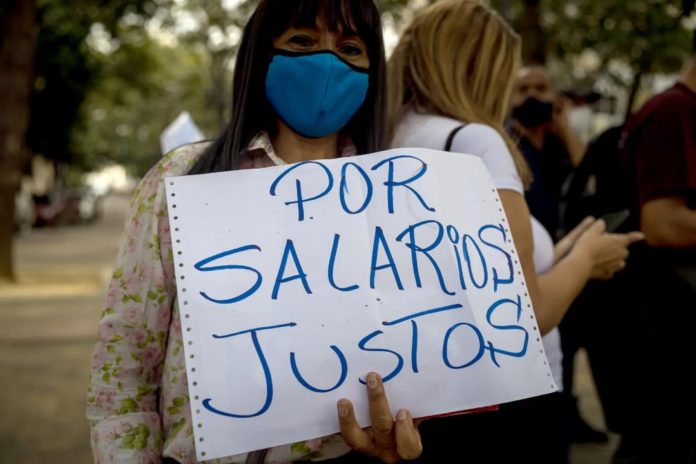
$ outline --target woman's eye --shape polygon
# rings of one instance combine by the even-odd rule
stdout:
[[[362,48],[357,45],[351,44],[343,44],[340,49],[341,53],[350,56],[359,56],[363,54],[363,52]]]
[[[301,35],[299,36],[293,36],[287,41],[292,45],[294,45],[302,47],[308,47],[313,45],[313,40],[308,36]]]

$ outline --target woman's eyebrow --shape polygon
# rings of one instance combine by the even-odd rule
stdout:
[[[335,32],[338,37],[345,39],[362,39],[361,35],[355,30],[351,28],[350,29],[346,29],[342,27]]]

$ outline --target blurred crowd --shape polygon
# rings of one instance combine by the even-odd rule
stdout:
[[[548,71],[541,65],[523,66],[518,73],[512,103],[511,131],[534,174],[534,181],[525,196],[531,212],[557,241],[588,216],[605,219],[609,231],[643,230],[646,241],[633,245],[624,270],[607,281],[591,281],[573,303],[560,325],[563,360],[564,405],[570,442],[607,442],[606,432],[591,428],[578,413],[577,400],[572,393],[575,354],[581,346],[586,349],[609,430],[622,435],[613,462],[693,462],[694,427],[688,424],[694,411],[694,385],[689,371],[695,360],[689,327],[694,323],[696,302],[696,189],[696,60],[690,58],[677,82],[651,98],[622,124],[612,126],[594,135],[586,146],[568,115],[576,103],[556,87]]]

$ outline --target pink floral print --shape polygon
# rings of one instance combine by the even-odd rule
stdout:
[[[205,149],[206,144],[193,144],[173,151],[152,168],[135,191],[124,235],[107,293],[94,352],[87,402],[87,415],[90,425],[93,454],[95,463],[160,463],[165,456],[186,464],[196,462],[180,322],[175,283],[171,241],[164,186],[164,177],[185,175]],[[349,450],[339,435],[272,448],[266,456],[265,463],[282,463],[297,460],[319,460],[343,455]],[[242,169],[265,167],[283,163],[275,154],[267,134],[261,132],[252,142],[242,163]],[[246,454],[210,461],[220,463],[244,463]],[[350,156],[356,152],[351,143],[345,143],[341,156]]]

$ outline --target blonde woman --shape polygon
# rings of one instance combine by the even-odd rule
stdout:
[[[642,238],[640,234],[607,234],[603,222],[589,218],[554,247],[551,238],[540,223],[531,217],[523,193],[532,180],[526,163],[503,129],[515,75],[520,62],[520,38],[495,12],[481,2],[473,0],[442,0],[419,12],[405,31],[388,64],[389,103],[388,118],[393,147],[422,147],[478,155],[490,171],[504,207],[521,262],[548,357],[556,383],[562,385],[560,339],[556,328],[573,300],[590,278],[608,278],[624,267],[629,243]],[[424,462],[441,462],[463,438],[467,443],[467,456],[476,457],[475,449],[480,448],[481,459],[491,462],[515,457],[519,462],[556,463],[567,461],[567,450],[563,438],[558,393],[500,408],[502,412],[440,419],[423,424]]]

